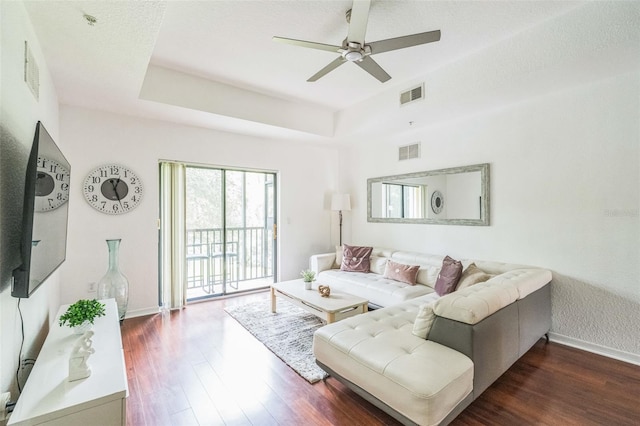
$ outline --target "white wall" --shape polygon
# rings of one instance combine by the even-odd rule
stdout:
[[[0,6],[0,50],[1,54],[0,83],[0,117],[2,150],[0,155],[2,166],[0,186],[2,190],[2,203],[0,207],[2,252],[0,284],[0,392],[11,391],[13,400],[18,397],[15,377],[21,340],[21,327],[17,308],[18,300],[12,297],[10,288],[11,270],[20,264],[18,240],[19,242],[26,161],[34,134],[36,124],[39,119],[64,151],[64,143],[58,137],[58,105],[57,96],[35,34],[22,3],[1,1]],[[23,358],[34,358],[39,351],[50,322],[57,311],[59,304],[59,270],[45,281],[32,297],[21,301],[20,306],[24,319],[24,334]],[[40,80],[40,92],[39,101],[35,99],[23,80],[24,41],[28,42],[39,68]],[[18,176],[7,176],[8,169],[18,171]],[[23,370],[21,376],[29,371]]]
[[[301,269],[307,268],[309,255],[330,247],[333,229],[328,200],[337,187],[337,150],[330,147],[268,140],[70,107],[61,107],[61,135],[65,140],[67,157],[74,168],[71,180],[70,215],[67,262],[63,265],[63,282],[61,297],[63,303],[94,295],[88,293],[88,283],[98,281],[106,271],[108,254],[105,239],[121,237],[120,268],[130,281],[129,316],[157,311],[158,256],[157,241],[158,195],[158,162],[162,159],[204,164],[277,171],[279,183],[279,271],[281,280],[297,278]],[[86,174],[95,167],[109,162],[116,162],[128,166],[142,178],[145,190],[144,199],[136,209],[127,214],[116,216],[105,215],[95,210],[84,200],[81,187]]]
[[[356,201],[348,224],[346,241],[449,255],[458,258],[475,258],[536,265],[551,269],[554,275],[552,290],[553,320],[552,330],[560,340],[640,362],[640,342],[637,331],[640,320],[640,207],[640,72],[635,71],[534,98],[496,110],[478,111],[438,125],[422,128],[409,135],[391,134],[368,137],[343,152],[340,171],[346,191],[351,191]],[[485,162],[491,164],[491,227],[366,223],[366,178],[473,164]],[[400,162],[395,161],[398,140],[422,140],[422,159]]]

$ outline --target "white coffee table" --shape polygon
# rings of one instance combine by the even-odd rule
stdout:
[[[335,322],[358,314],[367,312],[368,304],[368,300],[366,299],[344,293],[336,292],[332,290],[329,297],[322,297],[318,291],[318,284],[314,283],[311,290],[305,290],[304,282],[300,279],[275,283],[271,287],[271,312],[276,313],[276,297],[279,297],[315,315],[329,323]]]

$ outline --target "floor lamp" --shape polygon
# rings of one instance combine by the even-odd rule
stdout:
[[[351,211],[350,198],[350,194],[333,194],[331,202],[331,210],[340,212],[339,213],[340,240],[339,238],[340,247],[342,245],[342,211]]]

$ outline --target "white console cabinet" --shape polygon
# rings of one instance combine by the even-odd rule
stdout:
[[[106,315],[95,320],[92,340],[95,353],[90,356],[88,362],[93,373],[87,378],[68,382],[68,365],[70,353],[80,336],[73,334],[69,327],[60,327],[57,320],[67,309],[68,305],[61,306],[34,366],[8,422],[8,426],[17,425],[83,425],[102,425],[106,426],[126,424],[126,398],[128,394],[127,380],[117,308],[114,298],[102,301],[106,306]]]

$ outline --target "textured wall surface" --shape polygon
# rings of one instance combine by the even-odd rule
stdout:
[[[614,348],[624,352],[637,355],[636,359],[640,360],[640,296],[636,294],[619,295],[609,289],[605,289],[561,274],[554,274],[552,289],[553,332],[557,334],[586,342],[591,342],[606,348]]]

